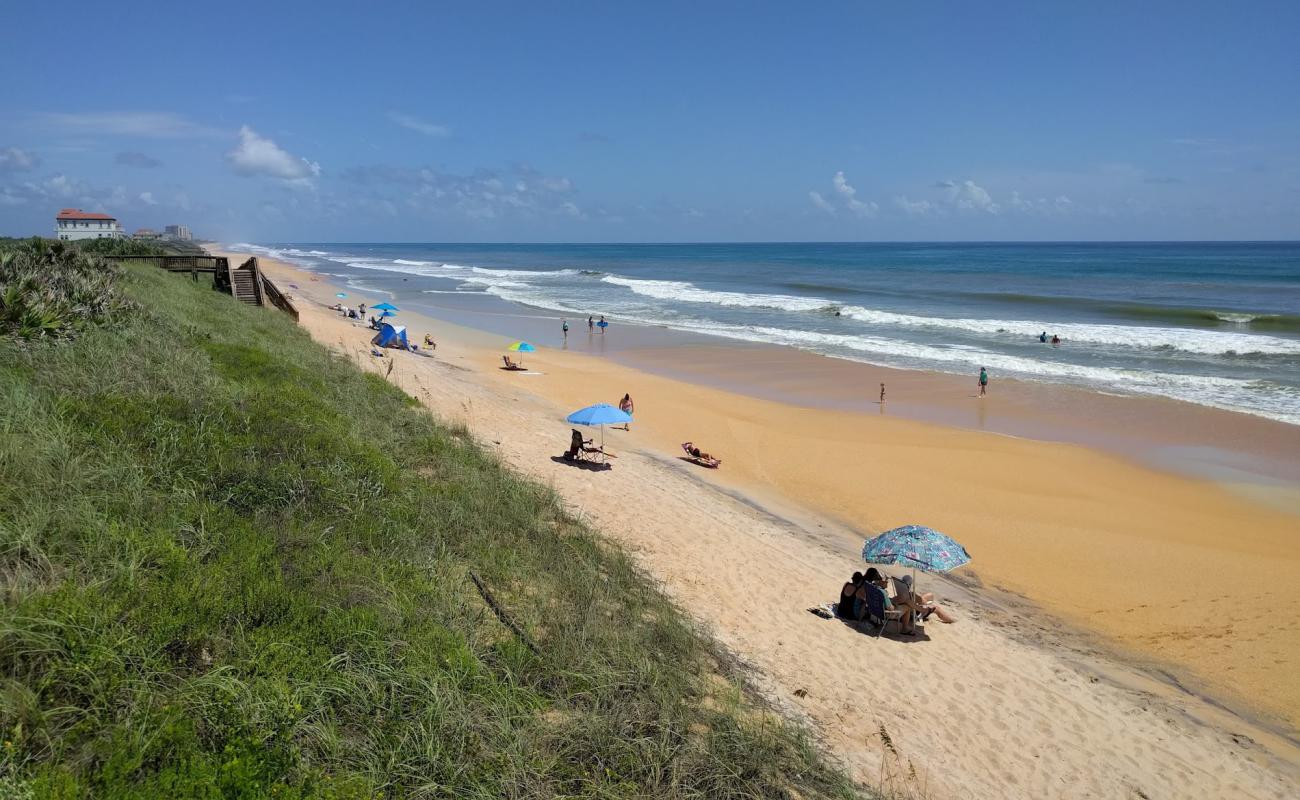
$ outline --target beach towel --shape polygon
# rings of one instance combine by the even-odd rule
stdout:
[[[831,603],[825,603],[818,606],[811,607],[806,609],[811,613],[825,619],[832,619],[836,617],[838,603],[833,602]]]

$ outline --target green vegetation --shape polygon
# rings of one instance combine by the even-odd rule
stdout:
[[[71,243],[83,252],[95,255],[108,256],[128,256],[165,255],[171,252],[163,243],[156,241],[114,238],[79,240]]]
[[[201,254],[203,249],[191,242],[171,240],[141,240],[118,238],[88,239],[69,241],[39,237],[23,239],[0,237],[0,253],[20,248],[35,243],[44,243],[49,246],[58,243],[91,255],[106,256],[194,255]]]
[[[26,339],[66,336],[82,324],[109,320],[124,313],[131,306],[117,286],[120,269],[59,241],[35,238],[0,249],[0,335],[11,335]]]
[[[0,640],[0,792],[3,796],[150,798],[849,797],[854,790],[799,733],[750,703],[724,659],[622,555],[565,514],[553,493],[506,471],[463,431],[436,422],[407,395],[318,346],[278,312],[250,307],[160,270],[130,264],[119,279],[132,313],[89,313],[62,347],[0,334],[0,581],[4,594]],[[536,645],[536,652],[497,620],[466,576],[473,570]]]

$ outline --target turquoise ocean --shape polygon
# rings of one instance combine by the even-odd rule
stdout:
[[[1300,242],[1251,243],[894,243],[604,244],[240,243],[232,247],[286,260],[365,290],[383,292],[416,312],[425,304],[464,300],[468,307],[523,306],[566,317],[581,328],[588,314],[604,315],[615,325],[647,325],[733,340],[770,343],[885,366],[967,374],[986,366],[993,376],[1080,386],[1115,394],[1154,395],[1300,424]],[[1043,333],[1061,338],[1059,347],[1039,342]]]

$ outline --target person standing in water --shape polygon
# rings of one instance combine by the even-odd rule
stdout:
[[[986,367],[981,367],[978,380],[979,386],[979,396],[982,397],[986,396],[988,381],[988,375]]]
[[[589,334],[594,332],[594,317],[589,314],[588,320],[588,324]]]
[[[597,325],[600,329],[602,335],[605,333],[609,323],[605,319],[603,315],[602,315]]]
[[[567,341],[567,336],[569,329],[569,324],[567,323],[567,319],[562,319],[562,328],[563,338]]]

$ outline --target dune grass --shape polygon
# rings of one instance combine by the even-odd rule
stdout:
[[[712,645],[618,551],[567,516],[551,491],[509,473],[460,430],[438,423],[401,391],[323,349],[274,310],[252,308],[161,270],[131,264],[119,280],[138,308],[59,343],[0,338],[0,749],[0,795],[19,797],[531,798],[566,797],[853,797],[854,787],[825,763],[801,733],[753,705]],[[534,652],[495,617],[467,578],[476,572],[537,646]]]

